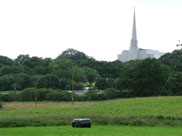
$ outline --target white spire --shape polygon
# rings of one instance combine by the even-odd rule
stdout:
[[[135,7],[134,10],[134,14],[133,23],[132,36],[131,43],[129,51],[129,60],[134,60],[138,58],[138,52],[139,50],[137,44],[138,44],[137,40],[136,27],[135,11]]]
[[[135,12],[135,8],[134,6],[134,11],[133,24],[132,33],[131,44],[130,48],[138,48],[137,37],[136,29],[136,25]]]
[[[136,24],[135,13],[135,6],[134,8],[134,12],[133,23],[132,36],[132,40],[137,40],[136,28]]]

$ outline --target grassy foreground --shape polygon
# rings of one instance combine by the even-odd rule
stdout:
[[[182,127],[139,127],[119,126],[94,126],[91,128],[73,128],[69,126],[60,126],[58,127],[38,127],[12,128],[1,128],[0,131],[0,136],[181,136],[182,134]]]
[[[182,97],[151,97],[149,98],[143,98],[123,99],[95,102],[75,102],[73,106],[71,102],[40,102],[36,103],[30,102],[22,102],[4,103],[4,108],[0,110],[0,127],[19,126],[42,126],[61,125],[65,125],[70,124],[73,118],[83,117],[87,117],[91,118],[94,124],[106,124],[129,125],[182,125]]]

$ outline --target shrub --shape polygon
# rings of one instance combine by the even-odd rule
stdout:
[[[20,94],[20,97],[22,97],[22,101],[47,101],[45,100],[52,101],[70,101],[71,99],[71,97],[69,93],[59,90],[48,89],[44,88],[39,89],[35,88],[26,88],[28,89],[24,89]]]
[[[119,98],[120,96],[120,92],[117,90],[113,88],[107,88],[104,92],[104,97],[105,95],[106,99],[110,99]]]
[[[2,101],[2,94],[0,92],[0,101]]]
[[[164,118],[164,116],[160,115],[159,115],[155,117],[158,119],[161,120],[165,119]]]
[[[95,101],[104,100],[105,99],[103,95],[104,94],[99,94],[95,91],[93,90],[91,90],[87,92],[84,97],[85,97],[85,100],[90,101]]]
[[[71,95],[69,93],[61,91],[53,90],[51,92],[50,90],[48,94],[47,92],[46,99],[46,100],[51,101],[70,101],[71,99]]]
[[[134,126],[141,126],[143,124],[141,120],[134,120],[130,122],[129,125]]]
[[[2,103],[0,101],[0,109],[4,108],[3,107]]]
[[[23,101],[36,101],[37,99],[37,95],[38,89],[34,88],[27,88],[23,90],[20,94],[22,98]]]
[[[129,122],[127,121],[121,121],[120,120],[119,125],[129,125]]]

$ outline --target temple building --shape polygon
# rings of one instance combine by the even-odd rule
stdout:
[[[165,53],[160,52],[156,50],[144,49],[138,48],[137,34],[136,29],[136,24],[135,13],[135,9],[134,11],[133,26],[132,32],[132,36],[129,50],[123,50],[121,54],[118,54],[118,60],[120,60],[122,62],[127,62],[127,61],[139,59],[139,60],[147,58],[157,58],[157,59]]]

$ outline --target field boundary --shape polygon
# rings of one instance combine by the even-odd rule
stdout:
[[[182,118],[174,117],[153,116],[134,117],[115,117],[97,116],[90,116],[89,118],[91,119],[92,123],[92,124],[99,125],[117,125],[136,126],[182,126]],[[0,118],[0,127],[15,127],[34,126],[56,126],[67,125],[71,125],[72,120],[78,117],[70,116],[43,116],[41,117],[14,117],[4,118]],[[85,117],[83,116],[82,116],[83,118]]]

